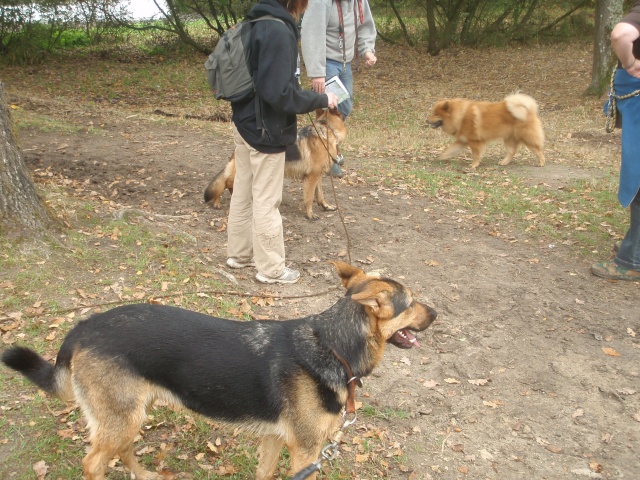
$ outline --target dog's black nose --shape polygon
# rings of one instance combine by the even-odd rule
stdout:
[[[435,320],[437,317],[437,313],[433,308],[429,307],[429,313],[432,318],[432,320]]]

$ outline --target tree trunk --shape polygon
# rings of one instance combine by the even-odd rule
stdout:
[[[55,222],[43,202],[37,194],[33,183],[28,174],[21,152],[16,143],[12,128],[10,113],[5,100],[3,85],[0,81],[0,231],[1,235],[9,234],[19,236],[41,232],[55,226]]]
[[[612,29],[622,16],[623,0],[597,0],[596,4],[595,19],[595,35],[593,53],[592,74],[591,83],[585,93],[589,95],[602,95],[607,87],[609,80],[613,63],[610,36]]]

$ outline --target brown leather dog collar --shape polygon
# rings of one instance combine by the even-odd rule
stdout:
[[[355,401],[355,391],[356,385],[362,388],[362,383],[359,377],[355,376],[349,364],[342,356],[332,349],[333,353],[343,366],[347,373],[349,379],[347,382],[347,386],[348,392],[347,396],[346,411],[347,414],[352,414],[356,412]]]

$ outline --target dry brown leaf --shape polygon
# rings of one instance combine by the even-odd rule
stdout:
[[[572,415],[573,418],[582,417],[584,414],[584,410],[581,408],[580,408],[576,410]]]
[[[589,464],[589,467],[593,472],[600,473],[603,471],[604,467],[600,464],[594,461]]]
[[[630,388],[623,388],[625,389],[621,389],[617,390],[618,393],[622,395],[633,395],[637,393],[637,391]]]
[[[610,347],[602,347],[602,351],[607,355],[617,357],[621,355],[614,349]]]
[[[555,445],[547,445],[545,448],[549,451],[553,453],[560,453],[564,450],[560,447]]]
[[[627,333],[632,337],[636,337],[636,333],[633,329],[629,328],[627,328]]]
[[[469,378],[468,383],[478,386],[483,386],[487,384],[490,380],[491,379],[470,379]]]
[[[443,380],[447,383],[452,384],[459,384],[460,382],[460,381],[454,378],[446,378]]]
[[[46,465],[45,461],[41,460],[33,465],[33,469],[36,474],[36,476],[37,480],[44,480],[48,470],[48,466]]]

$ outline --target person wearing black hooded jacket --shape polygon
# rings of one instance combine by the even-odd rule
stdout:
[[[297,135],[297,115],[323,108],[338,106],[335,94],[319,94],[313,91],[303,91],[295,75],[298,62],[298,38],[297,20],[307,6],[308,0],[260,0],[247,15],[248,20],[270,15],[282,21],[266,20],[254,23],[252,28],[250,64],[257,97],[241,102],[232,102],[236,164],[236,172],[227,228],[228,236],[228,267],[241,268],[255,265],[258,272],[255,279],[264,283],[296,283],[300,275],[298,271],[286,267],[282,219],[278,208],[282,199],[285,153],[286,147],[295,143]]]

